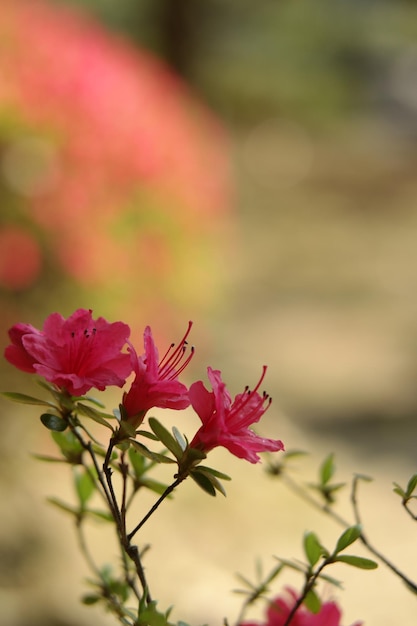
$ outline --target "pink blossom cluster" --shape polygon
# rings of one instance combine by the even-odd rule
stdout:
[[[54,385],[62,392],[79,398],[93,388],[101,390],[113,385],[123,387],[129,375],[133,373],[134,377],[129,389],[123,393],[122,403],[123,417],[136,428],[142,422],[147,411],[152,408],[184,409],[191,405],[199,417],[202,424],[193,437],[190,446],[205,453],[218,446],[223,446],[236,456],[255,463],[259,460],[258,452],[283,450],[283,443],[279,440],[261,438],[250,429],[251,424],[257,423],[271,403],[267,393],[258,393],[266,371],[266,366],[258,383],[253,390],[246,389],[232,400],[219,371],[208,367],[208,376],[213,391],[208,391],[200,380],[188,387],[178,379],[193,357],[193,349],[187,350],[187,340],[191,327],[190,321],[186,334],[176,347],[173,343],[161,359],[149,326],[144,331],[144,352],[140,357],[129,340],[130,332],[129,326],[121,322],[110,323],[101,317],[93,319],[91,310],[79,309],[66,319],[57,313],[53,313],[46,319],[42,331],[28,324],[17,323],[9,331],[11,344],[6,347],[5,358],[17,368],[26,372],[35,373]]]
[[[308,608],[303,605],[299,607],[292,617],[289,623],[292,626],[341,626],[341,620],[342,614],[340,609],[334,601],[322,602],[320,609],[317,613],[311,612]],[[294,589],[290,588],[286,588],[285,592],[271,601],[266,612],[266,621],[261,624],[254,621],[243,622],[240,626],[285,626],[298,597]],[[363,622],[356,622],[351,626],[361,626]]]
[[[104,29],[85,15],[43,0],[2,0],[0,4],[0,187],[7,196],[0,199],[11,209],[2,212],[0,223],[0,288],[19,290],[28,288],[40,281],[48,268],[60,273],[59,278],[69,276],[90,290],[108,287],[127,308],[134,308],[135,291],[124,289],[129,282],[141,283],[141,301],[146,300],[150,309],[157,311],[172,292],[174,283],[181,284],[182,297],[192,303],[194,290],[187,291],[188,278],[206,264],[207,238],[214,235],[220,217],[226,215],[230,205],[226,142],[224,130],[215,118],[170,70],[152,56]],[[184,260],[183,250],[204,262],[192,266]],[[160,289],[153,288],[157,279]]]

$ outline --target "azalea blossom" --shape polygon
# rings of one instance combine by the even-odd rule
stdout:
[[[341,621],[342,614],[340,609],[334,601],[323,602],[318,613],[312,613],[305,605],[301,605],[295,613],[290,622],[291,626],[341,626]],[[239,626],[284,626],[298,597],[296,592],[290,588],[286,588],[286,595],[279,596],[272,601],[267,610],[266,615],[266,622],[261,624],[257,622],[244,622]],[[361,626],[363,622],[356,622],[351,626]]]
[[[272,399],[264,392],[261,396],[258,391],[267,370],[265,365],[260,379],[252,392],[247,387],[244,392],[236,396],[233,402],[224,382],[221,378],[221,372],[208,367],[208,375],[213,391],[209,392],[201,380],[191,385],[189,392],[191,404],[201,419],[202,425],[191,442],[191,447],[207,452],[218,446],[223,446],[236,456],[255,463],[261,459],[256,452],[284,450],[284,444],[279,440],[262,438],[249,429],[250,425],[258,421],[270,405]]]
[[[184,336],[177,346],[172,343],[163,358],[159,360],[159,354],[153,338],[151,328],[147,326],[144,332],[144,354],[139,357],[131,344],[129,349],[131,354],[132,366],[135,373],[135,378],[128,392],[124,394],[123,403],[124,411],[130,422],[136,426],[141,422],[146,412],[152,407],[176,409],[184,409],[190,405],[187,387],[178,380],[178,376],[186,368],[194,353],[193,347],[187,355],[187,339],[193,322],[189,322],[188,328]],[[134,419],[139,416],[140,420]]]
[[[114,385],[122,387],[132,370],[130,354],[121,352],[130,335],[130,328],[122,322],[109,323],[102,317],[92,320],[92,310],[78,309],[67,320],[58,313],[52,313],[46,320],[41,331],[28,324],[17,324],[9,330],[9,336],[12,343],[5,350],[5,358],[17,368],[27,372],[37,374],[74,396],[81,396],[92,388],[103,390],[108,386]]]

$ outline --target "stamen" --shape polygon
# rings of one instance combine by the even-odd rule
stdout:
[[[257,384],[254,389],[250,391],[248,386],[246,386],[243,394],[242,395],[246,396],[239,402],[235,403],[234,408],[233,406],[233,411],[241,411],[244,407],[250,400],[253,395],[256,394],[266,374],[267,366],[263,366],[263,370],[260,378]],[[265,392],[263,392],[263,396],[260,399],[260,405],[262,405],[266,399]],[[259,410],[258,406],[255,410]]]
[[[193,323],[190,321],[186,332],[176,349],[171,354],[171,350],[175,347],[175,343],[172,343],[163,357],[160,361],[158,367],[160,378],[173,379],[179,375],[183,371],[190,361],[194,353],[194,347],[191,348],[191,352],[186,360],[178,370],[176,368],[184,357],[188,345],[187,338],[190,332]]]

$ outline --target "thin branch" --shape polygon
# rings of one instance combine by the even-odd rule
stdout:
[[[286,474],[280,476],[289,488],[306,502],[321,512],[326,514],[339,524],[347,528],[352,525],[332,509],[316,500],[306,489],[302,487]],[[358,538],[367,549],[372,554],[377,558],[396,575],[401,578],[410,589],[417,594],[417,584],[410,579],[402,572],[370,543],[362,531]],[[355,476],[352,485],[351,499],[356,523],[362,526],[359,513],[356,494],[357,488],[357,484],[360,478],[359,476]]]
[[[167,496],[171,494],[178,485],[183,481],[185,477],[178,477],[172,484],[168,486],[160,497],[147,513],[132,531],[128,534],[127,538],[129,543],[134,536],[142,527],[151,516],[158,508],[162,502],[166,499]]]
[[[322,571],[330,562],[328,559],[325,559],[315,572],[310,574],[307,578],[301,594],[297,599],[290,612],[283,626],[289,626],[295,614],[303,602],[307,595],[313,588],[316,582]]]
[[[362,531],[359,538],[369,551],[382,562],[395,574],[415,593],[417,593],[417,584],[410,579],[390,561],[373,546],[370,543]],[[360,478],[359,476],[355,476],[352,484],[351,501],[356,523],[362,526],[357,497],[357,488]]]

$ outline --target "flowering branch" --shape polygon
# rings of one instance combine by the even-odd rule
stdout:
[[[49,315],[41,331],[28,324],[17,324],[9,332],[11,343],[5,350],[6,359],[20,370],[43,377],[40,383],[52,396],[52,402],[16,393],[5,394],[10,400],[47,407],[40,420],[49,429],[62,455],[62,459],[39,457],[49,461],[65,461],[73,466],[78,506],[68,505],[53,497],[50,502],[74,516],[79,547],[95,577],[91,582],[96,591],[83,597],[86,605],[103,601],[108,609],[126,626],[171,626],[167,615],[159,612],[151,596],[139,549],[132,541],[145,524],[174,490],[189,476],[209,495],[226,494],[221,480],[229,480],[228,476],[201,463],[216,446],[224,446],[233,454],[254,463],[259,461],[258,452],[283,450],[282,441],[262,438],[249,429],[271,405],[267,392],[257,393],[266,374],[266,366],[252,391],[247,387],[232,400],[219,371],[208,367],[208,375],[213,391],[208,391],[200,380],[188,389],[178,378],[194,357],[194,348],[188,349],[187,339],[192,326],[191,321],[179,344],[172,344],[160,360],[149,325],[144,332],[144,352],[140,357],[128,339],[130,330],[122,321],[111,324],[102,318],[93,319],[91,310],[78,309],[67,320],[57,313]],[[89,549],[84,533],[84,521],[88,515],[113,522],[121,559],[121,575],[99,567]],[[147,420],[150,430],[142,424],[150,408],[185,409],[191,404],[203,423],[190,442],[175,426],[171,432],[153,416]],[[133,371],[134,377],[129,389],[123,391],[119,409],[112,414],[105,414],[103,405],[85,394],[91,389],[103,390],[110,385],[122,386]],[[143,487],[160,494],[158,498],[141,520],[128,532],[130,504]],[[178,465],[173,482],[167,487],[149,477],[150,470],[161,463]],[[89,418],[112,432],[105,446],[91,435],[84,422]],[[100,494],[107,511],[95,510],[89,503],[94,494]],[[163,445],[162,453],[144,445],[146,440]],[[128,608],[127,603],[131,595],[137,600],[137,609]],[[121,480],[113,483],[115,473]]]

